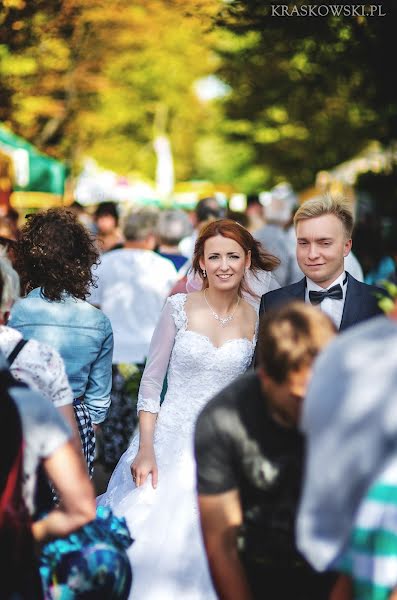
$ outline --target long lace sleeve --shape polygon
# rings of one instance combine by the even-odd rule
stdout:
[[[145,411],[153,413],[159,412],[160,406],[160,397],[172,350],[177,330],[175,324],[173,316],[173,307],[170,299],[168,299],[152,337],[149,353],[144,372],[142,377],[138,395],[137,411]]]

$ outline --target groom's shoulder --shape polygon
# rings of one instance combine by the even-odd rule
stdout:
[[[379,307],[379,302],[383,297],[390,298],[388,291],[384,288],[358,281],[352,276],[348,273],[350,290],[353,290],[353,294],[358,294],[361,296],[361,300],[372,306],[376,308],[376,313],[382,314],[382,311]]]

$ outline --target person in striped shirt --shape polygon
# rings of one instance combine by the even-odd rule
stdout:
[[[348,547],[339,564],[339,568],[342,573],[334,589],[331,600],[397,600],[397,455],[387,462],[387,464],[368,491],[360,506],[351,535]]]

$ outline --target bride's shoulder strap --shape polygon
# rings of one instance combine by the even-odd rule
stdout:
[[[185,310],[185,305],[187,294],[181,293],[170,296],[167,300],[171,308],[171,313],[175,323],[177,330],[181,329],[186,327],[187,321]]]

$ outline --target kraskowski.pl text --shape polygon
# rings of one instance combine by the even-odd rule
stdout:
[[[308,5],[275,4],[271,6],[271,16],[286,17],[320,17],[333,16],[356,17],[362,17],[387,16],[383,6],[376,4],[348,5],[330,5],[326,4]]]

